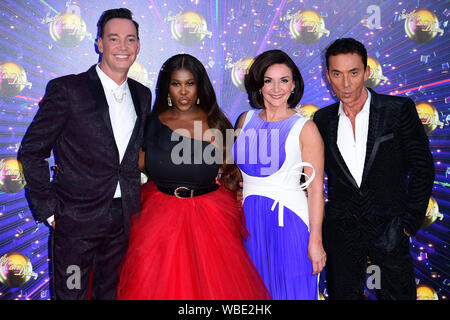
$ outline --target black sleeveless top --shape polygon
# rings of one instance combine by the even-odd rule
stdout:
[[[194,139],[183,136],[175,132],[161,122],[156,114],[151,114],[147,121],[144,138],[144,144],[143,149],[145,153],[145,170],[150,179],[158,186],[173,187],[185,186],[190,188],[203,187],[214,185],[220,166],[215,160],[211,165],[211,158],[214,158],[218,151],[215,146],[208,142]]]

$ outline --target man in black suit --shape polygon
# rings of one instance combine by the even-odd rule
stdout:
[[[138,166],[139,150],[143,141],[144,120],[151,109],[151,93],[148,88],[127,77],[128,70],[135,60],[140,48],[138,26],[129,10],[121,8],[105,11],[99,21],[98,49],[101,54],[100,63],[91,67],[88,71],[77,75],[70,75],[52,80],[48,83],[45,95],[38,111],[23,139],[19,154],[27,184],[30,206],[38,221],[48,221],[53,227],[53,255],[54,293],[57,299],[84,299],[88,298],[89,278],[92,273],[92,299],[115,299],[118,278],[117,268],[127,248],[130,216],[140,210],[140,172]],[[49,169],[47,160],[53,148],[57,169],[53,182],[49,183]]]
[[[364,87],[364,83],[368,78],[367,53],[362,43],[350,38],[337,39],[326,51],[327,72],[326,76],[340,101],[317,111],[313,117],[324,140],[325,150],[325,168],[328,178],[328,201],[326,205],[323,229],[324,245],[327,255],[326,276],[329,299],[363,299],[367,262],[367,258],[380,268],[381,286],[376,291],[378,299],[416,299],[416,290],[413,263],[410,253],[409,237],[417,232],[424,219],[434,180],[434,166],[428,140],[413,101],[408,98],[382,95]]]

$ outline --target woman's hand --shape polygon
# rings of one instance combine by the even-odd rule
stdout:
[[[143,152],[142,147],[139,152],[139,158],[138,162],[140,171],[143,172],[144,172],[145,168],[145,152]]]
[[[237,201],[242,202],[243,200],[243,182],[241,181],[240,180],[239,185],[240,189],[236,192]]]
[[[308,246],[308,256],[312,263],[313,269],[313,275],[318,274],[322,271],[325,266],[326,260],[326,254],[323,247],[322,242],[318,241],[311,241],[310,239]]]

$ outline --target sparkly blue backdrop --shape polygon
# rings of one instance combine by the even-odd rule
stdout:
[[[448,299],[450,282],[449,278],[448,251],[449,232],[448,221],[450,204],[449,195],[450,152],[449,145],[450,95],[448,22],[450,15],[449,1],[429,0],[404,1],[358,0],[158,0],[138,1],[124,0],[100,1],[84,0],[74,1],[52,0],[1,0],[0,6],[0,258],[17,251],[27,257],[32,265],[32,275],[27,282],[15,288],[4,284],[0,274],[0,299],[50,299],[49,288],[48,227],[34,222],[24,196],[23,181],[17,170],[16,154],[22,138],[37,109],[49,80],[66,74],[83,72],[99,60],[95,50],[96,23],[102,12],[108,8],[125,7],[131,9],[140,25],[141,51],[130,75],[151,88],[153,92],[159,68],[168,57],[181,52],[193,54],[203,62],[213,82],[220,105],[233,123],[242,111],[249,110],[247,96],[242,89],[242,75],[252,58],[264,50],[278,48],[288,52],[297,64],[305,80],[305,93],[301,103],[305,112],[331,104],[335,99],[326,81],[323,56],[326,46],[335,39],[341,37],[354,37],[365,44],[376,69],[369,84],[379,93],[408,96],[415,101],[425,127],[427,127],[436,169],[436,175],[429,215],[430,226],[421,229],[411,240],[416,273],[416,281],[424,297],[427,289],[436,292],[438,299]],[[322,278],[320,285],[323,296],[327,298],[326,283]],[[0,272],[8,267],[3,258],[0,262]],[[373,299],[373,293],[367,290],[366,295]]]

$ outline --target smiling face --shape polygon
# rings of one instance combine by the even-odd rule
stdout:
[[[100,68],[111,78],[115,81],[118,79],[125,79],[129,69],[134,62],[140,49],[140,45],[137,33],[136,28],[131,20],[120,18],[113,18],[106,23],[103,36],[98,39],[98,49],[102,54],[102,58],[100,64]]]
[[[368,66],[365,70],[361,56],[355,53],[348,53],[346,54],[339,54],[334,56],[330,56],[328,62],[329,66],[326,75],[328,80],[329,80],[333,90],[337,96],[342,102],[344,106],[355,107],[363,106],[367,96],[364,83],[368,78],[370,73],[370,69]]]
[[[169,92],[172,102],[175,107],[181,111],[187,111],[196,104],[197,96],[197,86],[194,75],[189,71],[185,69],[179,69],[172,72],[169,85]]]
[[[284,64],[272,64],[266,71],[264,75],[264,84],[261,89],[263,97],[264,103],[265,108],[287,108],[289,107],[287,102],[295,86],[293,78],[292,72],[288,66]]]

